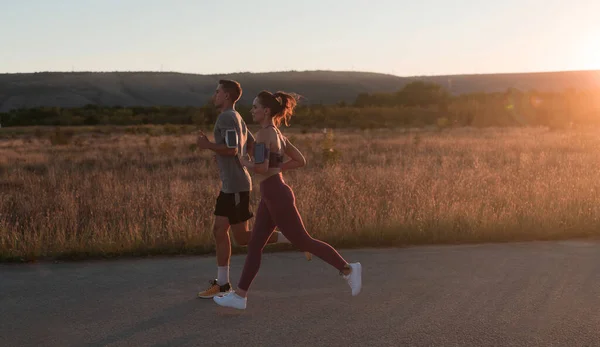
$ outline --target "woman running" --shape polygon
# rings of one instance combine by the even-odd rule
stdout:
[[[297,103],[296,96],[282,92],[272,93],[262,90],[254,100],[251,112],[254,120],[263,127],[256,133],[255,151],[264,148],[263,153],[254,152],[254,162],[244,157],[240,159],[242,164],[255,173],[260,185],[261,199],[248,246],[248,252],[237,290],[222,296],[216,296],[212,299],[219,305],[239,309],[245,309],[247,302],[247,292],[260,267],[263,249],[275,227],[295,246],[302,251],[314,254],[337,269],[349,285],[353,296],[359,295],[362,284],[360,263],[347,263],[331,245],[311,237],[306,231],[295,204],[295,197],[293,191],[284,181],[281,172],[305,166],[306,161],[301,152],[282,135],[278,128],[282,121],[287,125]],[[291,160],[283,162],[283,154],[289,156]],[[259,159],[264,153],[264,161]]]

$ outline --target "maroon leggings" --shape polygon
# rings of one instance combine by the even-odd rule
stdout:
[[[340,271],[344,269],[346,262],[333,247],[326,243],[313,238],[307,233],[295,204],[295,197],[290,187],[284,182],[281,173],[267,178],[260,183],[261,199],[248,246],[248,253],[238,286],[241,290],[248,290],[260,267],[263,249],[276,226],[291,243],[302,251],[309,252],[320,258]]]

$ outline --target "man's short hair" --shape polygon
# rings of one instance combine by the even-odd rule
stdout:
[[[219,84],[222,85],[223,89],[230,97],[232,101],[233,102],[237,102],[240,98],[242,94],[242,89],[240,83],[236,81],[232,80],[228,80],[222,79],[224,80],[219,80]]]

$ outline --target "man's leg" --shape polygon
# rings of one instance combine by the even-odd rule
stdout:
[[[229,235],[230,222],[229,220],[234,209],[234,204],[233,195],[221,192],[217,200],[215,208],[215,219],[212,231],[215,239],[215,244],[217,263],[217,280],[211,280],[209,288],[203,291],[198,293],[198,297],[203,298],[212,298],[213,296],[228,292],[232,289],[229,280],[229,267],[231,255],[231,243]]]
[[[229,269],[231,254],[231,243],[229,233],[230,224],[227,217],[219,216],[215,216],[215,220],[213,228],[213,233],[215,240],[216,255],[218,268],[217,285],[223,286],[229,283]]]
[[[217,266],[225,266],[229,265],[230,261],[231,253],[231,243],[229,235],[229,230],[230,226],[227,218],[220,216],[215,216],[215,219],[212,232],[215,240],[216,255],[217,261]]]

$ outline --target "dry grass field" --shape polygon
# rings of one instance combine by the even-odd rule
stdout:
[[[308,158],[307,167],[283,176],[295,191],[299,210],[310,233],[339,247],[372,247],[435,243],[486,242],[591,237],[600,232],[600,130],[575,130],[549,131],[543,128],[500,128],[490,129],[459,128],[442,130],[365,130],[304,133],[283,129]],[[0,129],[0,259],[4,261],[28,261],[38,259],[66,259],[128,255],[206,253],[214,251],[211,232],[214,202],[219,190],[218,171],[210,151],[197,151],[192,129],[165,132],[156,127],[150,132],[102,130],[89,128],[64,135],[64,131]],[[259,198],[258,185],[254,185],[253,204],[255,209]]]

